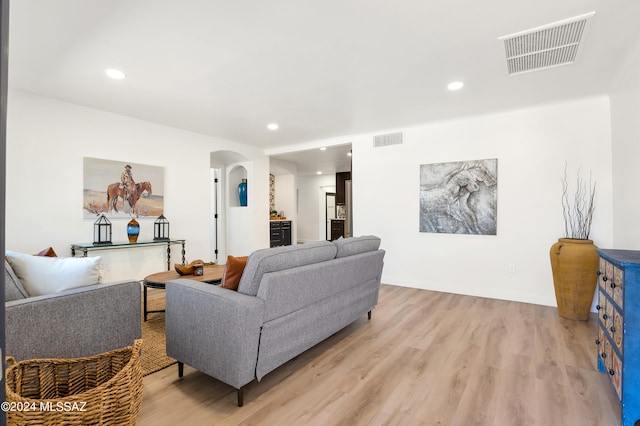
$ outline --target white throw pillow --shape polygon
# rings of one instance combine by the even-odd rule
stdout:
[[[35,256],[16,252],[7,251],[6,255],[12,268],[21,281],[30,297],[54,293],[73,288],[96,284],[100,282],[100,256],[71,258]]]

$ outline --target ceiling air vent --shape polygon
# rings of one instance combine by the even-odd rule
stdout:
[[[504,43],[504,49],[506,56],[508,74],[512,75],[554,67],[575,62],[581,49],[581,44],[585,37],[586,30],[595,12],[589,13],[514,34],[504,36],[497,38]]]
[[[374,136],[374,148],[392,145],[403,144],[403,132],[394,132],[396,133],[391,133],[379,135]]]

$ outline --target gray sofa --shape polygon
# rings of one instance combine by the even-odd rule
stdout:
[[[72,289],[49,295],[29,297],[9,264],[5,260],[5,329],[6,355],[12,356],[17,360],[40,358],[73,358],[93,355],[134,344],[134,340],[141,337],[141,284],[135,280],[93,285]]]
[[[261,380],[266,374],[345,327],[367,312],[371,319],[371,311],[377,304],[385,251],[379,249],[380,239],[373,236],[360,237],[259,250],[250,255],[238,287],[238,292],[216,286],[183,279],[169,282],[166,287],[166,341],[167,355],[178,360],[179,376],[183,374],[183,365],[187,364],[237,389],[238,406],[243,406],[243,387],[255,379]]]

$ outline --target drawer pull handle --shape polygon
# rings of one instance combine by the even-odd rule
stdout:
[[[612,369],[610,369],[609,372],[610,375],[613,376],[615,375],[615,371]]]
[[[610,329],[611,332],[615,333],[616,330],[615,327],[612,326]]]
[[[602,309],[602,307],[598,304],[596,307],[596,308],[598,311]]]
[[[598,276],[602,275],[602,272],[601,271],[597,271],[596,274]]]
[[[601,355],[601,356],[603,359],[607,358],[607,356],[606,352],[603,352]]]
[[[609,319],[609,317],[606,313],[605,315],[604,313],[603,318],[605,320]]]
[[[604,280],[605,282],[609,280],[608,279],[607,276],[604,276],[603,278],[603,282]]]
[[[614,288],[615,290],[616,286],[615,282],[611,282],[610,286],[613,290]]]
[[[598,339],[596,339],[595,342],[596,345],[600,345],[601,341]]]

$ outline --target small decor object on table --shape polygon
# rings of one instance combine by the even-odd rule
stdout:
[[[243,178],[241,183],[239,184],[238,188],[239,200],[240,206],[247,206],[247,179]]]
[[[191,262],[190,264],[186,265],[175,264],[174,267],[177,273],[182,276],[184,275],[202,275],[202,271],[200,274],[195,273],[196,268],[204,268],[204,260],[198,259]]]
[[[96,245],[108,244],[112,244],[111,238],[112,236],[112,228],[111,223],[104,214],[101,214],[99,218],[94,223],[94,239],[93,244]]]
[[[163,240],[169,240],[169,222],[164,215],[160,215],[154,223],[154,241]]]
[[[578,174],[573,207],[569,202],[566,166],[562,182],[562,202],[565,224],[565,238],[561,238],[550,248],[550,257],[555,291],[559,315],[564,318],[576,320],[588,320],[597,282],[598,258],[595,245],[589,237],[594,209],[595,187],[590,178],[588,184]]]
[[[204,264],[196,264],[195,266],[194,264],[193,275],[196,276],[202,276],[204,272]]]
[[[130,243],[136,243],[140,232],[140,226],[138,222],[137,222],[134,217],[127,225],[127,233],[128,239]]]

